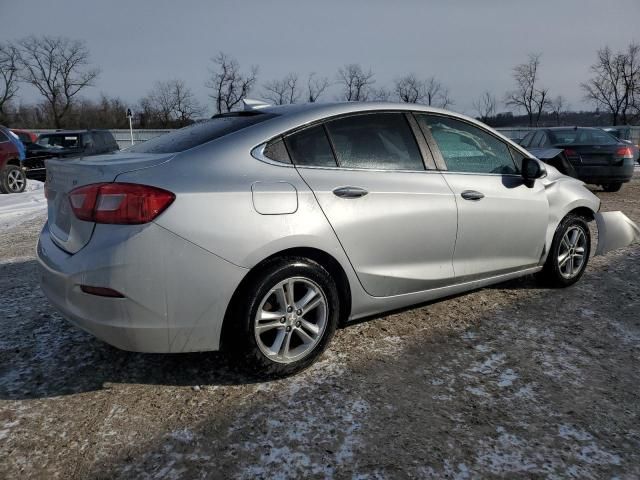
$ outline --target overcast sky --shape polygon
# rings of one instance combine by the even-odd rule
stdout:
[[[512,85],[511,68],[524,61],[529,52],[542,52],[541,79],[552,95],[564,95],[574,109],[585,107],[579,85],[587,77],[597,49],[605,45],[620,50],[633,40],[640,41],[640,0],[549,0],[351,1],[347,0],[217,1],[162,1],[0,0],[0,41],[17,39],[30,34],[62,35],[86,41],[93,63],[103,70],[95,87],[85,91],[85,97],[94,98],[103,92],[134,103],[150,89],[156,80],[184,79],[202,102],[211,105],[205,83],[213,56],[221,50],[235,57],[245,69],[254,64],[259,66],[259,83],[295,72],[305,76],[313,70],[334,80],[338,68],[347,63],[359,63],[376,73],[376,87],[390,86],[394,78],[411,71],[424,78],[433,75],[449,88],[455,103],[453,109],[473,114],[472,102],[486,89],[501,98]],[[21,90],[22,100],[31,101],[38,97],[25,85]],[[333,100],[337,94],[335,87],[323,100]],[[251,96],[259,98],[259,85]]]

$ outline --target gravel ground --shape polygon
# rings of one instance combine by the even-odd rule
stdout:
[[[532,278],[525,278],[340,329],[328,352],[309,371],[287,379],[263,383],[240,374],[220,354],[144,355],[116,350],[67,324],[49,305],[37,287],[34,248],[42,217],[3,233],[0,239],[0,359],[0,478],[292,478],[474,478],[478,477],[575,478],[639,478],[640,470],[640,246],[636,245],[593,259],[583,279],[574,287],[560,291],[539,288]],[[616,194],[597,192],[603,201],[603,210],[621,210],[640,224],[640,177]]]

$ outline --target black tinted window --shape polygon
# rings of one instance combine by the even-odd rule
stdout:
[[[319,125],[314,127],[308,128],[288,136],[286,138],[287,147],[294,163],[298,165],[319,166],[325,166],[336,167],[336,162],[331,147],[325,133],[323,126]]]
[[[50,135],[42,135],[38,138],[37,143],[43,146],[58,148],[76,148],[80,146],[81,142],[81,136],[77,134],[52,134]]]
[[[286,147],[283,140],[280,138],[271,141],[268,143],[263,152],[264,156],[272,160],[285,163],[291,163]]]
[[[602,130],[594,129],[562,129],[554,130],[551,135],[553,143],[564,145],[570,144],[591,145],[612,145],[618,143],[618,139]]]
[[[9,140],[9,139],[0,129],[0,142],[5,142]]]
[[[172,153],[181,152],[203,144],[231,133],[274,117],[276,115],[264,113],[256,114],[251,113],[247,114],[239,113],[235,114],[216,116],[209,120],[197,123],[157,137],[129,148],[130,152],[149,153]]]
[[[404,115],[400,113],[377,113],[351,116],[334,120],[327,123],[327,128],[335,149],[339,166],[349,168],[362,168],[392,170],[424,170],[424,165],[415,138]]]
[[[102,133],[100,132],[93,132],[91,136],[93,140],[94,146],[93,144],[94,149],[103,149],[105,146]]]
[[[533,132],[530,132],[525,135],[525,137],[521,140],[520,145],[521,145],[526,148],[527,147],[528,147],[530,143],[533,136]]]
[[[479,128],[459,120],[448,117],[422,114],[417,116],[421,127],[428,129],[436,142],[449,171],[459,172],[482,173],[511,174],[516,173],[515,165],[508,148],[505,143]]]

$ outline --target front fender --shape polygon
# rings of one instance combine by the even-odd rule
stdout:
[[[640,241],[640,227],[636,224],[620,211],[596,213],[595,218],[598,230],[598,240],[595,255],[602,255],[610,251],[627,246],[636,241]]]

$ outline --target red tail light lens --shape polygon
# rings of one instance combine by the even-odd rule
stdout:
[[[567,148],[563,150],[565,154],[568,158],[574,157],[578,157],[579,156],[577,152],[577,151],[574,150],[569,148]]]
[[[626,159],[630,159],[633,158],[633,153],[630,147],[621,147],[616,150],[616,156]]]
[[[78,219],[97,223],[116,224],[141,224],[150,222],[164,211],[175,200],[175,195],[171,192],[155,187],[137,184],[121,183],[100,183],[80,187],[70,192],[69,199],[73,212]]]

